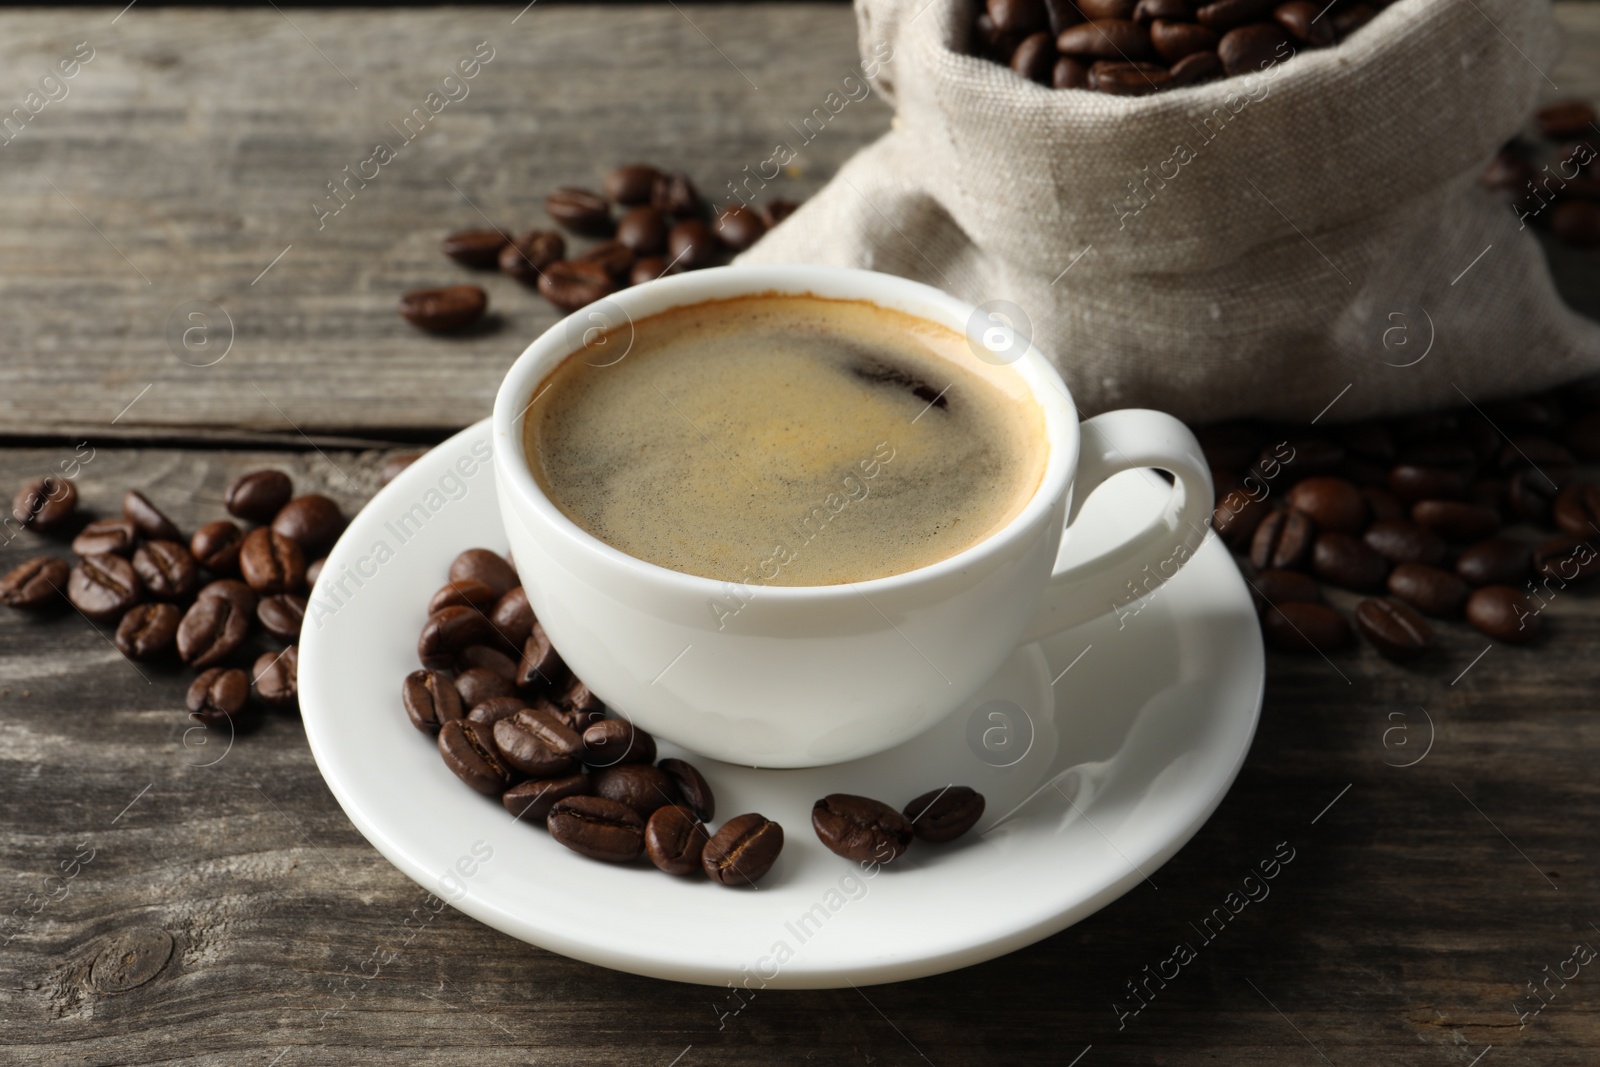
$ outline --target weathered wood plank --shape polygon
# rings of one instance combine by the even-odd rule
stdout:
[[[761,992],[734,1016],[730,994],[607,972],[526,946],[447,909],[431,915],[425,894],[366,845],[325,789],[293,718],[276,715],[212,766],[178,711],[185,675],[146,668],[142,678],[82,619],[69,613],[39,624],[0,612],[0,915],[29,906],[27,894],[63,894],[30,920],[1,930],[0,1062],[38,1064],[344,1063],[396,1057],[408,1063],[493,1065],[535,1062],[647,1065],[713,1063],[1066,1063],[1092,1043],[1082,1063],[1321,1063],[1308,1041],[1335,1063],[1468,1063],[1485,1049],[1542,1063],[1586,1063],[1600,1048],[1600,989],[1588,968],[1520,1031],[1513,1001],[1583,940],[1600,946],[1600,847],[1592,830],[1600,811],[1592,754],[1599,748],[1600,620],[1592,593],[1570,592],[1550,603],[1548,639],[1537,649],[1494,647],[1457,680],[1489,642],[1460,624],[1443,625],[1441,650],[1417,668],[1399,669],[1366,649],[1334,659],[1271,657],[1264,723],[1237,786],[1197,838],[1153,879],[1075,928],[1005,958],[945,976],[858,992]],[[230,453],[100,448],[78,479],[86,509],[105,513],[128,485],[142,488],[186,528],[217,514],[222,487],[240,471],[274,463],[354,508],[375,484],[383,453]],[[1283,840],[1297,851],[1269,892],[1206,942],[1192,930]],[[1166,960],[1183,940],[1199,955],[1120,1028],[1114,1005],[1135,1006],[1125,987]],[[0,485],[55,466],[62,449],[0,450]],[[160,930],[172,938],[171,958],[144,983],[116,992],[162,945]],[[0,547],[0,568],[39,549],[31,533]],[[87,849],[94,853],[65,884],[45,880]],[[1430,754],[1410,769],[1428,737],[1422,707],[1438,729]]]
[[[390,18],[362,11],[200,11],[134,7],[113,24],[114,8],[8,12],[0,17],[0,69],[12,72],[0,102],[18,103],[41,73],[88,40],[95,56],[0,154],[0,194],[10,209],[0,235],[1,438],[37,433],[182,434],[213,440],[438,437],[485,414],[504,366],[556,316],[539,298],[496,274],[484,278],[500,327],[469,337],[444,341],[419,335],[393,313],[400,291],[470,277],[437,254],[437,239],[449,229],[482,224],[478,209],[511,228],[539,222],[543,195],[561,183],[594,184],[612,164],[636,157],[685,168],[710,195],[767,158],[778,140],[799,145],[798,176],[777,178],[770,191],[804,197],[888,125],[888,111],[875,99],[849,105],[807,144],[793,130],[854,67],[854,19],[843,5],[534,7],[516,21],[511,9],[410,10]],[[1561,92],[1600,97],[1600,8],[1558,4],[1570,47],[1551,75]],[[494,57],[410,144],[395,129],[484,40]],[[219,364],[204,367],[228,338],[226,321],[212,310],[206,347],[190,351],[168,339],[168,317],[193,299],[219,306],[231,320],[233,345]],[[397,157],[321,223],[311,207],[384,140]],[[1600,315],[1600,270],[1594,254],[1555,253],[1567,299]],[[200,324],[177,316],[173,333]]]

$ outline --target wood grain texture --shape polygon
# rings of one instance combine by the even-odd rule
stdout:
[[[1367,647],[1332,660],[1271,656],[1263,723],[1238,783],[1198,837],[1146,884],[1078,926],[1018,953],[953,974],[863,991],[759,992],[739,1012],[730,992],[648,980],[591,967],[514,941],[446,908],[434,915],[427,895],[368,846],[324,787],[293,716],[269,715],[257,731],[234,738],[191,734],[180,709],[187,673],[126,663],[98,629],[70,611],[39,620],[0,612],[0,916],[0,978],[0,1062],[38,1064],[349,1063],[352,1058],[422,1064],[671,1064],[781,1063],[1063,1064],[1091,1044],[1083,1063],[1319,1063],[1308,1041],[1335,1063],[1468,1063],[1487,1046],[1530,1063],[1580,1064],[1600,1051],[1600,985],[1587,969],[1521,1030],[1513,1003],[1584,941],[1600,946],[1600,846],[1592,829],[1600,810],[1593,754],[1600,745],[1595,594],[1573,591],[1550,602],[1547,638],[1536,649],[1491,645],[1462,624],[1442,624],[1440,649],[1413,669],[1392,666]],[[86,513],[107,514],[128,486],[141,487],[185,529],[218,515],[222,487],[239,472],[270,463],[353,509],[376,484],[383,452],[269,453],[101,448],[77,478]],[[1283,841],[1296,852],[1269,892],[1206,942],[1193,931]],[[1136,1015],[1125,985],[1159,966],[1183,940],[1199,954]],[[0,451],[0,485],[55,467],[63,448]],[[0,568],[62,543],[23,533],[0,549]]]
[[[595,185],[613,164],[639,158],[686,169],[709,196],[763,161],[855,66],[854,21],[844,5],[537,7],[520,17],[504,8],[416,9],[388,17],[363,11],[205,11],[135,7],[113,23],[114,9],[8,12],[0,17],[0,100],[7,110],[81,40],[95,50],[63,100],[48,103],[0,153],[0,196],[8,207],[0,235],[0,349],[5,355],[0,437],[97,431],[103,435],[235,442],[437,438],[486,414],[503,369],[557,314],[509,278],[460,270],[436,251],[443,233],[491,220],[516,230],[541,223],[543,195],[561,184]],[[478,279],[487,287],[497,327],[449,341],[419,335],[393,312],[399,294],[409,288]],[[874,98],[849,105],[799,152],[796,177],[778,177],[769,191],[803,198],[888,125],[888,108]],[[1570,49],[1550,76],[1561,92],[1599,97],[1600,8],[1562,5]],[[486,40],[495,57],[409,144],[401,124],[459,61]],[[1555,250],[1567,300],[1600,317],[1600,270],[1593,255]],[[320,220],[311,208],[383,141],[398,154],[334,216]],[[188,351],[171,339],[192,324],[174,311],[194,300],[214,305],[205,347]],[[231,320],[232,347],[217,365],[200,367],[225,345]]]

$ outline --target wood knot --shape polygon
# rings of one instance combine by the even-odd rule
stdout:
[[[90,967],[89,984],[97,993],[106,994],[125,992],[146,983],[159,973],[171,957],[175,945],[172,936],[160,927],[139,926],[112,935],[95,956]]]

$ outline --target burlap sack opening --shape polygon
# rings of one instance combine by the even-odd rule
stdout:
[[[1532,231],[1476,180],[1496,150],[1525,123],[1558,43],[1549,4],[1532,0],[1401,0],[1336,49],[1300,52],[1261,73],[1139,99],[1047,89],[966,52],[972,11],[967,0],[857,0],[861,58],[897,112],[891,131],[853,158],[824,189],[741,258],[741,262],[807,262],[871,268],[923,280],[972,302],[1006,301],[1021,308],[1035,342],[1056,361],[1084,414],[1125,406],[1156,407],[1197,423],[1251,415],[1306,421],[1343,393],[1327,421],[1445,407],[1544,388],[1600,369],[1600,329],[1561,304]]]

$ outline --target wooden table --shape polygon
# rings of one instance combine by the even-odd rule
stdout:
[[[765,992],[719,1029],[726,991],[653,981],[580,964],[507,938],[447,908],[375,976],[364,962],[393,944],[425,893],[382,859],[352,827],[320,779],[295,719],[276,715],[212,767],[185,742],[182,672],[130,667],[99,631],[71,613],[39,625],[0,613],[0,914],[31,911],[0,951],[0,1064],[460,1064],[1031,1063],[1402,1064],[1591,1063],[1600,1047],[1600,971],[1586,967],[1534,1016],[1528,986],[1563,968],[1577,942],[1600,945],[1596,836],[1600,611],[1574,591],[1547,608],[1550,639],[1537,651],[1493,645],[1457,624],[1424,667],[1400,670],[1365,648],[1337,662],[1272,656],[1263,722],[1238,784],[1202,831],[1158,876],[1078,926],[1012,955],[956,973],[867,991]],[[635,158],[685,167],[709,190],[752,162],[854,66],[853,19],[843,6],[679,6],[637,10],[554,8],[387,12],[64,9],[0,14],[0,60],[6,101],[85,40],[94,58],[0,155],[0,483],[9,488],[88,448],[77,484],[88,509],[109,513],[125,487],[141,487],[185,528],[218,514],[221,489],[236,473],[269,463],[356,509],[374,488],[384,459],[482,417],[505,365],[554,315],[506,278],[487,280],[500,328],[449,342],[418,336],[392,312],[399,291],[460,276],[436,251],[440,233],[484,220],[531,226],[545,192]],[[1298,851],[1293,867],[1122,1030],[1111,1005],[1283,840]],[[470,87],[322,226],[311,206],[483,41],[494,54]],[[887,125],[887,110],[874,102],[850,107],[805,152],[783,190],[803,197]],[[1600,96],[1600,7],[1557,4],[1571,47],[1552,77],[1565,91]],[[1572,300],[1594,309],[1593,262],[1563,251],[1555,259]],[[0,547],[5,569],[36,549],[31,533]]]

